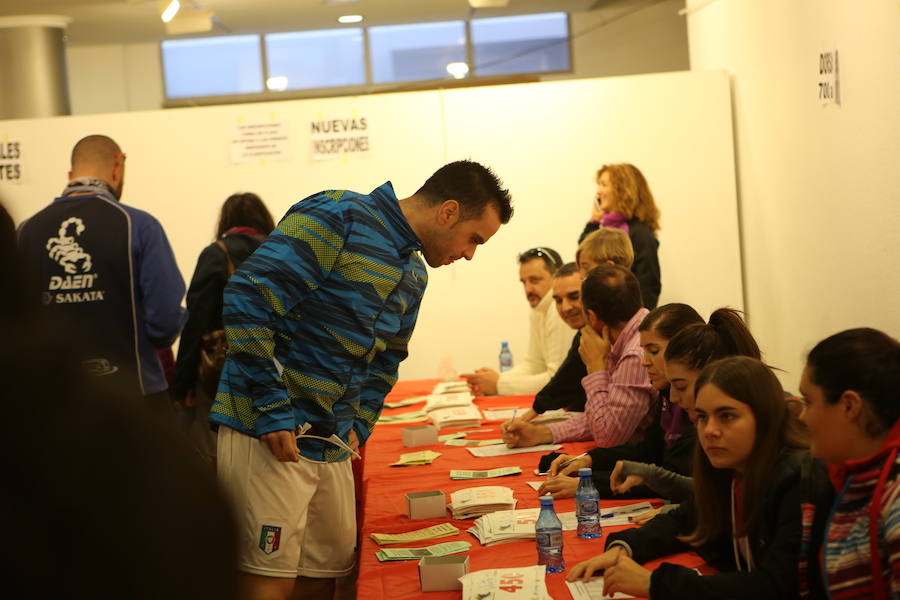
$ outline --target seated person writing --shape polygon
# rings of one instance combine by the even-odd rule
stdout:
[[[651,384],[647,371],[642,365],[642,353],[638,328],[648,311],[642,307],[638,281],[628,269],[617,265],[601,265],[590,270],[582,284],[582,297],[587,323],[581,330],[579,354],[589,374],[581,380],[587,396],[585,411],[565,421],[546,425],[535,425],[521,419],[515,419],[500,426],[503,437],[508,447],[527,446],[555,442],[593,440],[600,446],[612,446],[640,441],[651,422],[658,400],[658,394]]]
[[[584,275],[590,268],[602,264],[616,264],[630,269],[633,259],[633,250],[628,235],[619,229],[602,228],[587,236],[579,245],[576,255],[576,262],[564,265],[555,274],[553,284],[553,298],[561,318],[574,330],[580,330],[586,323],[581,302],[581,283]],[[588,374],[579,355],[580,333],[577,333],[562,364],[546,386],[537,393],[532,408],[519,417],[527,421],[548,410],[565,409],[582,412],[587,398],[580,381]]]
[[[645,365],[657,390],[663,381],[668,390],[661,390],[664,404],[653,427],[649,429],[643,443],[607,448],[596,448],[583,457],[560,456],[551,464],[550,473],[562,475],[547,480],[539,492],[551,492],[556,497],[573,497],[577,486],[577,468],[588,467],[593,468],[595,484],[602,497],[611,497],[615,494],[633,498],[662,497],[679,503],[692,495],[690,476],[696,435],[693,423],[688,417],[694,410],[694,383],[702,370],[709,362],[730,356],[741,355],[760,358],[759,347],[737,310],[721,308],[712,313],[707,325],[690,306],[682,304],[668,304],[651,311],[640,326]],[[569,458],[573,458],[572,462],[560,469]]]
[[[547,384],[565,358],[574,334],[553,307],[551,288],[554,273],[563,264],[559,254],[550,248],[538,246],[519,255],[519,275],[528,301],[532,308],[530,319],[529,348],[524,360],[510,370],[501,373],[489,368],[481,368],[472,373],[463,375],[475,396],[498,395],[534,394]]]

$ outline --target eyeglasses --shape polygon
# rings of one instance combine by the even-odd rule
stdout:
[[[535,258],[540,258],[552,266],[554,270],[558,269],[562,264],[561,258],[559,256],[556,252],[548,248],[542,247],[535,247],[519,255],[520,264]]]

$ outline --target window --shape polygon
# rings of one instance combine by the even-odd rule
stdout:
[[[465,24],[461,21],[429,23],[374,27],[368,28],[373,82],[378,83],[420,80],[431,80],[451,77],[446,65],[453,63],[466,62],[466,41]]]
[[[480,19],[471,20],[471,30],[474,58],[474,71],[477,76],[569,70],[570,66],[568,36],[568,21],[566,13],[548,13],[533,15]]]
[[[265,36],[269,80],[266,84],[270,91],[279,91],[342,86],[361,85],[366,83],[363,38],[363,30],[359,28],[273,34]]]
[[[305,90],[347,88],[350,93],[366,91],[374,84],[430,81],[455,78],[563,71],[571,69],[568,14],[557,12],[506,17],[474,19],[468,22],[454,21],[277,33],[264,35],[237,35],[163,41],[161,48],[166,97],[172,101],[168,106],[221,103],[219,96],[258,95],[261,101],[281,92],[294,92],[283,97],[302,97]]]
[[[259,37],[255,35],[247,35],[168,41],[161,42],[166,93],[169,98],[175,98],[258,93],[262,92],[262,66]]]

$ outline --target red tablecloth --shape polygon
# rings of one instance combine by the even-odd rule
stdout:
[[[494,458],[475,458],[463,447],[438,445],[407,449],[402,446],[401,431],[410,424],[379,424],[365,448],[360,496],[362,513],[359,575],[357,585],[357,596],[360,600],[431,598],[435,600],[459,599],[460,591],[422,593],[419,582],[417,560],[379,563],[375,555],[379,548],[369,537],[370,533],[401,533],[450,521],[461,530],[460,534],[396,547],[418,547],[451,541],[466,541],[473,544],[469,552],[469,572],[494,568],[529,566],[536,565],[536,549],[533,541],[513,542],[485,548],[467,530],[475,520],[453,520],[448,518],[411,521],[406,516],[404,494],[415,491],[444,490],[448,503],[450,493],[463,488],[484,485],[498,485],[512,488],[518,503],[516,509],[539,507],[537,493],[525,482],[541,480],[533,473],[542,453],[528,453]],[[586,540],[578,538],[573,530],[564,533],[564,554],[568,568],[603,551],[603,539]],[[483,480],[450,480],[450,469],[489,469],[513,465],[522,467],[521,475]],[[430,393],[436,380],[398,382],[388,399],[392,401]],[[391,468],[402,453],[428,449],[443,453],[431,465]],[[475,399],[478,408],[526,407],[531,405],[533,396],[507,396]],[[571,599],[562,574],[547,575],[547,588],[554,599]],[[485,421],[479,429],[491,429],[490,432],[470,434],[467,439],[499,438],[500,421]],[[692,567],[702,566],[703,562],[695,553],[669,557],[669,561]],[[592,447],[592,442],[564,443],[563,452],[580,453]],[[574,499],[562,499],[555,502],[556,512],[574,512]],[[394,409],[385,409],[386,416],[421,410],[421,404]],[[635,501],[602,500],[602,506],[614,506]],[[604,527],[604,533],[620,530],[624,527]],[[661,560],[647,565],[652,568]]]

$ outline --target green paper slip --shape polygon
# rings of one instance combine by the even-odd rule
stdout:
[[[449,523],[444,523],[421,529],[398,534],[394,534],[374,533],[370,534],[371,539],[380,545],[414,542],[429,539],[455,535],[459,533],[458,528]]]
[[[422,451],[402,454],[397,462],[391,464],[391,466],[411,466],[429,464],[434,460],[443,454],[429,450]]]
[[[505,442],[501,439],[497,438],[497,439],[476,440],[460,439],[451,439],[444,442],[445,445],[450,446],[486,446],[502,444]]]
[[[468,551],[471,547],[470,542],[459,541],[455,542],[447,542],[420,548],[384,548],[379,550],[376,554],[377,559],[382,562],[389,561],[396,561],[413,560],[428,557],[446,556]]]
[[[415,411],[389,416],[382,415],[379,419],[377,423],[407,423],[423,421],[427,420],[427,414],[423,411]]]
[[[466,432],[458,432],[454,433],[440,435],[438,437],[439,442],[445,442],[448,440],[453,440],[463,438],[467,435]]]
[[[426,400],[428,396],[418,396],[406,399],[392,402],[385,402],[384,406],[388,408],[396,408],[408,406],[414,404],[420,403]]]
[[[519,474],[522,472],[520,467],[514,466],[512,467],[504,467],[487,470],[478,471],[464,470],[450,470],[450,479],[480,479],[501,477]]]

